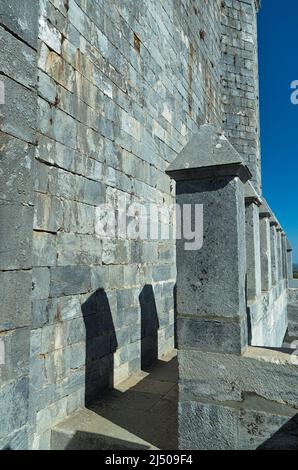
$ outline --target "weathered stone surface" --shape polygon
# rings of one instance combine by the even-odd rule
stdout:
[[[179,316],[177,321],[178,337],[178,347],[184,350],[187,349],[198,349],[202,351],[217,352],[232,352],[236,353],[242,350],[247,345],[247,338],[246,317],[241,322],[208,320],[201,319],[185,318]]]
[[[239,180],[219,179],[214,181],[206,180],[195,182],[177,183],[177,201],[179,205],[186,204],[204,204],[204,220],[203,224],[204,236],[204,243],[202,249],[195,251],[186,251],[184,247],[185,240],[177,240],[177,309],[179,314],[209,317],[234,317],[241,316],[245,311],[245,232],[244,196],[242,184]],[[236,220],[232,225],[231,220]],[[230,269],[225,269],[228,264]]]
[[[66,266],[62,267],[50,268],[50,297],[57,297],[65,295],[71,295],[80,293],[87,292],[91,289],[91,277],[90,268],[86,266]]]
[[[22,378],[17,381],[11,382],[2,386],[0,390],[0,438],[4,438],[18,429],[22,427],[27,423],[28,411],[28,403],[29,393],[28,378]]]
[[[185,450],[229,450],[237,448],[237,437],[235,431],[237,427],[237,417],[236,413],[233,409],[206,404],[202,404],[190,401],[186,402],[179,402],[179,439],[180,449]]]
[[[32,277],[30,271],[12,272],[0,272],[0,292],[1,304],[0,331],[11,330],[21,327],[29,326],[31,321],[31,291]]]
[[[196,397],[204,397],[208,400],[213,400],[221,402],[228,401],[241,401],[243,393],[247,392],[252,393],[269,400],[294,406],[297,402],[297,392],[294,384],[297,379],[298,367],[292,362],[289,354],[268,349],[249,348],[243,357],[233,355],[202,352],[195,350],[179,351],[179,372],[181,381],[192,390]]]
[[[15,380],[20,377],[28,375],[29,371],[30,336],[30,330],[27,328],[20,328],[3,333],[1,333],[0,338],[4,344],[4,365],[1,365],[1,383],[3,383]]]
[[[248,301],[252,301],[258,298],[261,294],[261,271],[260,248],[260,236],[259,213],[258,207],[254,202],[250,204],[246,204],[245,215],[246,213],[246,249],[247,271],[247,293]]]
[[[261,258],[261,277],[262,291],[270,291],[272,284],[272,276],[271,257],[271,253],[270,230],[270,223],[268,217],[264,217],[260,219],[260,236]]]
[[[34,147],[20,140],[6,134],[0,132],[1,145],[0,158],[1,167],[0,176],[1,192],[0,199],[10,201],[10,202],[15,201],[26,203],[32,202],[32,181],[31,177],[33,164]]]
[[[2,76],[2,81],[5,88],[5,106],[1,106],[0,125],[0,130],[15,137],[30,143],[35,143],[36,108],[36,96],[35,92],[28,89],[5,76]]]
[[[26,269],[32,267],[32,254],[31,250],[32,242],[32,227],[33,207],[28,206],[1,200],[0,203],[0,218],[2,222],[0,226],[0,241],[1,245],[0,252],[0,269],[4,270],[21,269]]]
[[[35,49],[37,48],[38,22],[37,18],[38,6],[38,0],[29,0],[25,3],[21,3],[16,0],[2,0],[0,8],[0,22]]]
[[[56,244],[56,235],[44,232],[33,231],[33,267],[40,267],[55,266],[56,264],[57,249]]]
[[[0,68],[3,73],[28,88],[34,89],[36,81],[36,56],[35,51],[20,41],[9,32],[4,29],[5,28],[0,27],[0,45],[2,52],[0,60]]]

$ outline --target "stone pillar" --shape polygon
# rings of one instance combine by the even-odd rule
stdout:
[[[274,218],[270,218],[270,229],[271,251],[271,264],[272,280],[272,284],[273,286],[277,285],[278,281],[278,258],[277,237],[277,232],[276,228],[278,225]]]
[[[281,282],[283,278],[283,266],[282,243],[282,230],[279,226],[277,229],[277,245],[278,251],[277,249],[278,255],[278,281]]]
[[[203,205],[203,246],[192,251],[186,250],[185,239],[177,240],[177,296],[179,367],[180,381],[179,410],[179,448],[184,449],[208,448],[211,439],[209,418],[213,420],[212,427],[220,426],[220,416],[211,416],[211,409],[200,402],[199,392],[196,399],[196,383],[192,382],[193,394],[187,386],[192,374],[192,358],[197,352],[232,353],[240,355],[248,345],[245,290],[246,262],[244,185],[251,175],[238,154],[223,135],[212,126],[205,124],[168,169],[168,174],[176,180],[177,202],[182,213],[185,205]],[[217,447],[223,449],[225,436],[218,436]],[[189,429],[190,420],[199,433],[194,435]]]
[[[270,231],[270,221],[271,213],[266,203],[263,203],[260,208],[260,237],[261,259],[261,277],[262,291],[269,291],[272,286],[271,261],[271,254]]]
[[[287,274],[288,280],[292,280],[293,278],[293,249],[288,240],[287,241]]]
[[[287,263],[287,240],[286,235],[283,231],[281,235],[282,249],[282,253],[283,271],[283,279],[286,283],[288,282]]]
[[[253,303],[261,294],[261,273],[260,250],[260,232],[259,213],[259,209],[261,202],[256,192],[249,181],[245,186],[245,204],[246,226],[246,248],[247,270],[247,301]]]

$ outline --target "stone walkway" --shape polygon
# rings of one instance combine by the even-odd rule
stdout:
[[[104,399],[89,409],[84,408],[55,427],[52,433],[52,449],[107,449],[111,450],[132,449],[159,449],[166,450],[177,449],[177,403],[178,391],[177,387],[178,377],[176,351],[162,358],[152,369],[134,375],[119,385]]]

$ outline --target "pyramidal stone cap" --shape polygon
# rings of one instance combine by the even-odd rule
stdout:
[[[269,218],[274,217],[274,216],[269,206],[265,200],[264,199],[260,207],[260,217],[263,218]]]
[[[200,127],[199,132],[195,134],[166,171],[167,174],[176,181],[180,181],[229,176],[234,177],[238,176],[244,184],[253,176],[239,154],[230,143],[223,133],[219,131],[216,127],[210,124],[206,124]]]
[[[287,237],[287,250],[288,252],[292,252],[293,250],[293,249]]]
[[[260,207],[262,203],[262,199],[261,198],[254,188],[250,181],[247,181],[244,188],[245,190],[245,201],[247,205],[253,203]]]

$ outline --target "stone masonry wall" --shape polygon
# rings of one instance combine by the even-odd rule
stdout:
[[[174,203],[175,185],[165,174],[165,170],[202,123],[209,122],[224,126],[236,149],[246,158],[254,175],[258,175],[256,84],[251,64],[256,50],[254,1],[186,0],[33,0],[22,2],[3,0],[0,19],[3,42],[12,46],[0,64],[10,100],[3,109],[1,149],[3,153],[5,190],[1,198],[1,216],[6,223],[1,226],[1,244],[1,276],[4,280],[4,313],[1,317],[0,335],[9,340],[8,357],[16,361],[0,389],[0,407],[18,401],[23,412],[7,418],[6,441],[0,433],[0,447],[49,448],[51,426],[85,403],[98,398],[109,387],[149,364],[174,346],[174,289],[176,274],[174,243],[162,239],[142,242],[127,238],[106,238],[98,233],[98,207],[105,202],[114,207],[125,198],[127,203],[156,204],[162,208]],[[28,427],[30,437],[28,445],[22,434]],[[31,165],[36,144],[33,171]]]
[[[33,200],[32,187],[32,173],[34,154],[37,101],[36,88],[36,61],[37,39],[38,3],[33,0],[23,2],[2,0],[0,4],[0,81],[4,86],[4,103],[0,103],[0,281],[0,295],[1,299],[0,316],[0,448],[28,448],[29,359],[31,316],[32,251]]]
[[[30,421],[32,428],[32,447],[48,448],[51,426],[88,401],[99,398],[104,390],[148,364],[174,346],[174,288],[176,273],[174,243],[162,240],[138,242],[127,238],[119,239],[102,238],[97,231],[97,207],[104,202],[116,206],[125,196],[128,203],[155,204],[166,207],[174,202],[175,186],[165,174],[166,168],[200,124],[206,121],[221,123],[220,62],[221,2],[161,1],[40,1],[38,53],[38,128],[34,183],[35,197],[33,244],[33,328],[31,334],[31,376]]]
[[[226,0],[222,2],[224,11],[222,18],[223,81],[223,104],[225,116],[223,125],[226,135],[245,161],[253,176],[252,182],[257,192],[261,192],[260,140],[259,127],[259,92],[258,69],[257,24],[257,12],[259,5],[259,1],[250,0],[246,1],[240,0]]]

